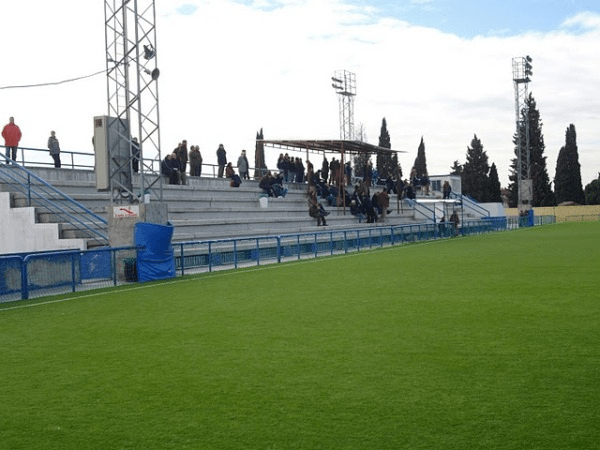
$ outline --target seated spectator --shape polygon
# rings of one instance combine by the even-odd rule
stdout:
[[[328,190],[327,201],[328,205],[331,206],[342,206],[340,205],[342,204],[338,205],[338,200],[339,192],[338,188],[334,185],[330,184],[327,189]],[[341,198],[340,201],[341,203]]]
[[[309,216],[317,219],[317,226],[321,226],[321,222],[323,226],[327,226],[325,218],[329,214],[318,201],[317,195],[315,191],[311,191],[309,195],[308,200],[309,212]]]
[[[230,187],[238,187],[241,185],[241,181],[240,177],[236,174],[231,162],[229,162],[226,167],[226,172],[225,170],[226,177],[230,179]]]
[[[268,171],[266,175],[262,177],[259,183],[259,187],[264,190],[268,197],[276,197],[275,193],[273,189],[273,185],[274,179],[271,173],[271,171]]]
[[[283,179],[280,173],[277,173],[275,177],[273,177],[272,187],[275,195],[277,197],[285,197],[288,191],[288,189],[284,187],[283,183]]]
[[[370,197],[369,196],[365,196],[360,198],[365,210],[367,218],[367,223],[375,223],[377,220],[377,214],[373,205]]]
[[[180,162],[175,153],[172,153],[167,155],[161,163],[161,173],[169,178],[169,184],[178,185],[185,184],[185,174],[182,173],[181,169]]]

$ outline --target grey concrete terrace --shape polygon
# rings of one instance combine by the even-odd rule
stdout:
[[[163,184],[162,199],[168,206],[168,220],[176,227],[172,241],[176,242],[264,235],[276,235],[317,231],[316,220],[308,216],[307,184],[287,183],[288,193],[285,198],[268,198],[268,207],[261,207],[260,200],[264,193],[256,180],[244,180],[239,188],[230,188],[228,179],[188,177],[188,184],[182,186]],[[32,171],[58,189],[84,205],[100,216],[105,218],[111,204],[110,193],[98,192],[95,186],[95,173],[91,170],[76,170],[32,167]],[[368,224],[359,224],[358,219],[347,209],[326,206],[325,200],[320,200],[331,214],[327,218],[328,230],[341,230],[350,228],[412,224],[424,221],[415,217],[414,210],[405,207],[398,213],[396,195],[390,195],[390,207],[393,211],[384,223]],[[37,210],[37,221],[43,223],[56,223],[60,221],[52,213],[42,210]],[[78,231],[68,224],[61,223],[59,228],[62,238],[80,237]],[[12,206],[27,206],[27,198],[21,193],[12,193]],[[371,193],[380,191],[382,187],[371,188]],[[134,175],[134,191],[139,179]],[[153,195],[150,202],[158,201],[157,197]],[[0,185],[0,189],[5,190],[6,186]]]

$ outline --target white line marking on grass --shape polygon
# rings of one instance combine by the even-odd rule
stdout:
[[[186,282],[195,282],[215,278],[275,269],[282,266],[280,263],[272,263],[264,266],[258,266],[248,269],[227,269],[216,272],[209,272],[204,276],[187,276],[179,277],[174,280],[119,289],[119,292],[130,292],[138,290],[148,289]],[[306,264],[320,262],[325,258],[329,259],[334,258],[345,258],[361,256],[370,251],[387,251],[396,250],[404,248],[412,248],[455,240],[451,238],[437,239],[415,243],[411,243],[412,245],[401,244],[390,246],[373,248],[336,255],[324,255],[319,257],[282,263],[288,265]],[[104,295],[113,295],[114,291],[108,292],[99,292],[36,303],[24,305],[20,305],[4,308],[0,308],[0,313],[7,311],[43,306],[75,300],[97,297]]]

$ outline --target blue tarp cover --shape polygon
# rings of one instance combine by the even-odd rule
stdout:
[[[156,280],[172,278],[176,276],[174,251],[171,242],[174,229],[172,224],[162,225],[144,222],[140,222],[135,225],[134,234],[134,239],[136,246],[144,246],[145,248],[139,251],[137,259],[137,269],[138,281],[142,282]]]

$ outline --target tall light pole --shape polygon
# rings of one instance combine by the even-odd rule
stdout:
[[[338,94],[339,98],[340,135],[340,139],[345,140],[354,140],[354,98],[356,95],[356,75],[346,70],[340,70],[335,72],[332,78],[333,83],[332,86]]]
[[[111,141],[109,151],[111,166],[109,177],[112,202],[139,202],[145,194],[152,192],[162,200],[162,178],[160,174],[160,140],[158,86],[159,71],[157,67],[156,38],[156,17],[154,0],[105,0],[105,20],[107,75],[107,86],[109,129],[118,138]],[[139,164],[140,192],[134,192],[132,181],[132,160],[139,145]],[[131,142],[133,137],[138,137],[139,144]]]
[[[515,92],[515,106],[517,138],[517,172],[516,177],[518,197],[518,209],[521,214],[531,209],[531,204],[533,197],[530,162],[529,112],[528,107],[528,85],[531,80],[532,73],[532,59],[529,55],[525,57],[516,57],[512,59],[513,76],[513,80]]]

